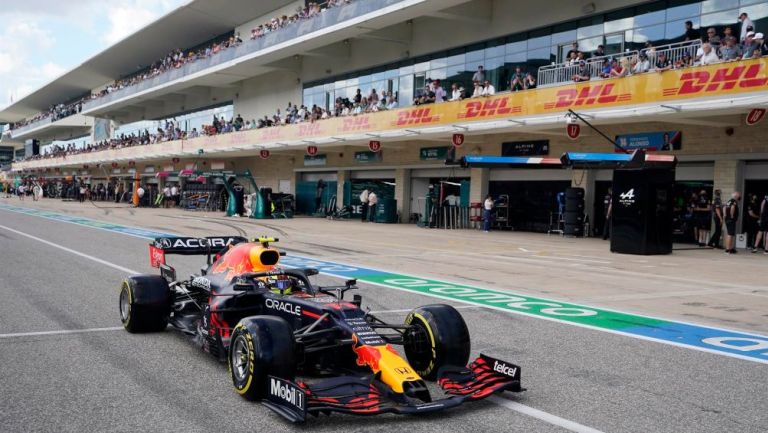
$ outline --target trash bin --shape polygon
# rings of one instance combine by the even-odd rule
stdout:
[[[375,222],[380,223],[397,223],[397,201],[394,199],[380,199],[376,207]]]

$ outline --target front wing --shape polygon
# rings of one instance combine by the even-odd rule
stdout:
[[[296,383],[270,376],[268,387],[268,398],[262,402],[266,406],[292,422],[304,422],[308,414],[315,416],[335,412],[359,415],[374,415],[386,413],[405,414],[413,414],[435,412],[457,406],[465,402],[479,400],[503,391],[520,392],[525,390],[520,383],[520,367],[482,354],[467,367],[445,366],[439,371],[437,383],[447,395],[445,398],[428,402],[415,401],[392,391],[384,383],[369,375],[360,377],[354,376],[338,377],[311,384],[300,381]]]

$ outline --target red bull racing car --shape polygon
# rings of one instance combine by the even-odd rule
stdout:
[[[124,329],[133,333],[162,331],[169,325],[188,335],[207,352],[227,363],[235,391],[246,399],[259,401],[292,422],[302,422],[309,416],[337,412],[362,415],[389,413],[412,414],[439,411],[504,391],[521,392],[521,367],[482,354],[469,364],[470,338],[467,326],[458,311],[449,305],[429,305],[414,309],[402,323],[390,324],[361,309],[361,295],[345,299],[346,292],[356,289],[356,280],[350,280],[341,286],[317,287],[308,278],[318,273],[315,269],[289,269],[278,266],[282,253],[269,245],[277,239],[261,238],[250,241],[241,237],[157,238],[149,245],[152,265],[160,268],[160,275],[132,275],[124,281],[119,293],[119,310]],[[168,254],[207,255],[207,264],[200,273],[185,280],[177,280],[175,270],[164,262]],[[434,400],[425,381],[436,381],[444,396]],[[401,356],[394,346],[402,346],[405,357]]]

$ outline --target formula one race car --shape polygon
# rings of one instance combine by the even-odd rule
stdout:
[[[361,295],[345,301],[345,293],[356,288],[356,280],[348,280],[343,286],[315,287],[308,278],[318,273],[316,269],[285,269],[277,266],[282,253],[269,245],[277,239],[261,238],[250,241],[241,237],[179,238],[157,238],[150,246],[150,256],[153,266],[159,267],[161,275],[133,275],[125,280],[120,290],[119,307],[122,323],[132,333],[162,331],[169,324],[192,337],[204,350],[226,362],[236,391],[248,400],[260,400],[269,408],[293,422],[305,421],[306,416],[338,412],[362,415],[387,413],[410,414],[439,411],[503,391],[522,392],[520,366],[482,355],[467,366],[470,353],[470,338],[467,326],[458,311],[449,305],[429,305],[414,309],[401,324],[389,324],[361,309]],[[177,280],[174,269],[165,263],[166,254],[207,255],[207,266],[187,280]],[[446,395],[443,399],[433,400],[425,381],[435,381]],[[403,345],[405,360],[392,346]]]

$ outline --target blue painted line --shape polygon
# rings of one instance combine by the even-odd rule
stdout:
[[[286,256],[280,262],[289,267],[314,267],[324,274],[342,278],[356,278],[366,283],[494,309],[627,336],[768,364],[768,337],[761,335],[627,313],[611,310],[536,298],[500,290],[492,290],[454,283],[394,273],[382,270],[298,256]],[[1,209],[147,239],[159,237],[174,237],[178,235],[109,223],[51,212],[0,204]],[[628,318],[627,326],[609,325],[612,316]],[[590,320],[576,320],[583,316]],[[600,318],[607,323],[601,324]],[[533,308],[537,303],[539,308]]]

